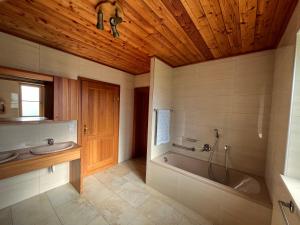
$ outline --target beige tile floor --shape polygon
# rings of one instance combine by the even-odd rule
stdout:
[[[145,161],[141,159],[135,159],[120,164],[112,168],[88,177],[84,181],[84,192],[81,196],[68,184],[16,204],[5,209],[0,210],[0,225],[212,225],[198,214],[173,200],[161,194],[144,183],[145,173]]]

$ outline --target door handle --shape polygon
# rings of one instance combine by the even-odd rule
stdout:
[[[84,124],[83,132],[84,130],[84,134],[87,134],[88,129],[86,124],[85,126]]]

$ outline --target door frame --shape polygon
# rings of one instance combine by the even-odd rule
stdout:
[[[77,140],[78,144],[82,146],[81,151],[81,164],[83,177],[91,175],[87,173],[85,165],[85,149],[83,145],[82,147],[83,134],[84,136],[82,120],[83,121],[82,100],[82,96],[83,98],[82,91],[82,85],[83,81],[87,81],[100,84],[102,85],[106,85],[116,87],[118,88],[118,95],[119,101],[118,114],[117,119],[118,117],[117,126],[118,124],[117,140],[118,140],[117,145],[117,150],[116,159],[115,159],[113,164],[107,166],[102,168],[102,170],[103,170],[112,166],[118,163],[119,155],[119,145],[120,139],[119,141],[120,123],[120,85],[91,79],[79,76],[78,78],[79,86],[78,84],[79,102],[79,113],[77,127]]]
[[[137,156],[136,141],[136,122],[137,118],[136,103],[136,94],[138,91],[139,90],[146,90],[148,93],[148,97],[150,97],[150,88],[149,86],[145,86],[143,87],[135,87],[134,90],[134,108],[133,125],[133,134],[132,145],[133,147],[132,152],[132,156],[135,157]],[[149,127],[149,108],[150,100],[149,98],[147,114],[148,116],[147,118],[148,122],[147,121]],[[145,157],[147,157],[147,144],[146,149],[146,153]],[[147,135],[148,133],[148,128],[147,130]]]

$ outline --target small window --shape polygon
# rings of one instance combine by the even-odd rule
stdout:
[[[42,116],[42,93],[41,86],[28,84],[21,84],[21,116],[24,117],[38,117]]]

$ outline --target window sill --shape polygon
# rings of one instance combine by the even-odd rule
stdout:
[[[295,205],[296,210],[295,208],[297,214],[300,215],[300,180],[298,179],[293,178],[281,175],[282,180],[291,196],[293,201]]]

